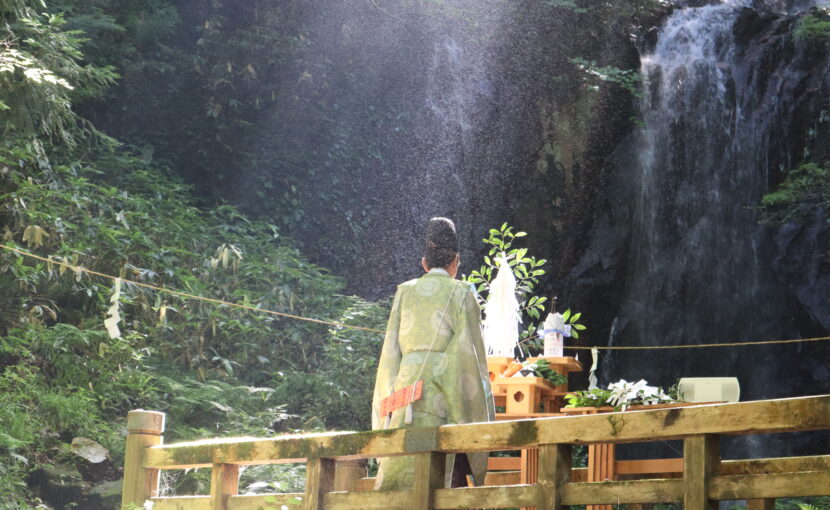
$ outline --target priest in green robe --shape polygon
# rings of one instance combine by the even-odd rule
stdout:
[[[421,263],[427,274],[398,286],[390,315],[378,368],[373,401],[373,429],[409,427],[436,427],[440,425],[492,421],[495,414],[480,323],[480,308],[471,286],[455,279],[459,263],[458,242],[454,224],[446,218],[433,218],[427,225],[425,254]],[[470,475],[477,486],[483,484],[488,456],[487,452],[462,455],[447,455],[445,487],[467,486],[466,475]],[[381,458],[375,488],[386,490],[413,488],[414,456]],[[381,401],[393,393],[417,382],[423,380],[422,398],[412,403],[409,409],[401,408],[385,416],[380,415]]]

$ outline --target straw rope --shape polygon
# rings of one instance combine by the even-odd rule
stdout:
[[[331,326],[339,328],[351,329],[384,334],[385,330],[353,325],[270,310],[187,293],[150,284],[120,278],[125,283],[188,299],[209,302],[215,304],[286,318]],[[830,340],[830,336],[823,336],[803,339],[787,339],[756,341],[679,345],[635,346],[565,346],[564,349],[583,350],[655,350],[712,348],[721,347],[737,347],[815,342]],[[92,270],[49,257],[45,257],[11,246],[0,244],[0,248],[23,256],[64,267],[73,271],[85,273],[114,281],[120,279],[114,276]]]
[[[678,345],[642,346],[598,346],[594,347],[584,346],[564,346],[565,349],[587,350],[591,350],[595,348],[599,350],[650,350],[655,349],[659,350],[674,349],[706,348],[721,347],[736,347],[777,344],[785,344],[809,342],[814,342],[830,340],[830,336],[829,336],[802,339],[791,339],[739,342],[733,342],[702,344]]]
[[[122,282],[189,299],[203,301],[225,306],[287,318],[321,324],[337,327],[380,333],[385,333],[385,331],[366,327],[351,325],[333,321],[307,317],[255,307],[253,306],[230,302],[218,299],[195,295],[150,284],[135,281],[123,278],[119,278]],[[34,254],[8,245],[0,244],[0,248],[31,258],[51,264],[62,266],[75,272],[80,272],[115,281],[117,277],[78,266],[59,260]]]

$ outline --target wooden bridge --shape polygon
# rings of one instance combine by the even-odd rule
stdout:
[[[257,439],[247,438],[221,439],[163,445],[164,414],[141,410],[129,412],[122,509],[132,509],[152,500],[154,510],[280,510],[284,504],[291,510],[411,510],[534,507],[539,510],[555,510],[567,505],[632,504],[682,502],[685,510],[702,510],[719,500],[754,500],[753,506],[768,509],[776,497],[830,496],[830,455],[748,460],[721,460],[719,450],[720,436],[830,430],[830,395],[789,399],[704,405],[681,408],[445,426],[440,428],[315,434]],[[682,477],[581,483],[571,462],[571,445],[657,441],[683,439]],[[443,489],[446,453],[513,450],[538,449],[537,483],[530,484]],[[412,454],[417,459],[413,490],[401,491],[335,491],[335,478],[349,477],[346,468],[335,470],[340,461]],[[298,494],[238,495],[239,466],[274,463],[307,463],[306,492]],[[160,469],[212,468],[210,496],[156,497]]]

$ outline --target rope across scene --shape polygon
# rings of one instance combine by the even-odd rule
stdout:
[[[154,285],[121,278],[120,280],[126,283],[185,298],[207,302],[281,317],[338,327],[380,333],[385,333],[385,331],[377,329],[345,324],[337,322],[300,316],[221,300],[200,296],[156,286]],[[0,244],[0,248],[28,257],[45,262],[65,267],[76,272],[82,272],[114,281],[120,279],[117,277],[102,273],[79,266],[72,265],[63,261],[37,255],[6,245]]]
[[[123,282],[130,284],[189,299],[203,301],[265,314],[342,328],[365,331],[384,334],[385,330],[352,325],[321,319],[305,317],[206,297],[195,295],[180,291],[160,287],[150,284],[120,278]],[[790,339],[738,342],[681,345],[637,346],[565,346],[566,349],[583,350],[590,350],[595,348],[599,350],[653,350],[733,347],[814,342],[830,340],[829,336],[801,339]],[[0,248],[26,257],[61,266],[76,272],[81,272],[107,279],[114,281],[119,279],[117,277],[78,266],[73,265],[63,261],[37,255],[12,246],[0,244]]]
[[[584,346],[565,346],[564,349],[591,350],[595,348],[599,350],[654,350],[702,348],[723,347],[736,347],[762,345],[781,344],[785,344],[822,341],[830,340],[830,336],[818,337],[802,339],[791,339],[777,340],[738,342],[703,344],[679,345],[641,346],[598,346],[594,347]]]

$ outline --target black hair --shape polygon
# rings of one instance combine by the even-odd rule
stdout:
[[[428,268],[444,268],[451,264],[459,252],[459,245],[455,225],[450,219],[440,217],[430,219],[426,227],[425,240],[426,245],[424,255]]]

